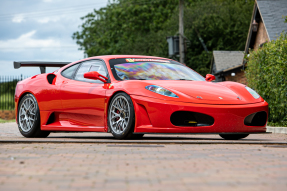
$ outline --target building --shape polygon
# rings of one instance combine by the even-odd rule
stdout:
[[[255,3],[254,7],[251,21],[247,39],[246,43],[245,52],[248,53],[250,48],[256,50],[260,47],[264,45],[264,43],[268,42],[272,40],[276,40],[279,35],[284,31],[287,32],[287,23],[284,23],[287,12],[287,0],[255,0]]]
[[[246,84],[246,79],[244,75],[244,63],[243,65],[244,53],[241,51],[213,51],[213,55],[211,63],[211,73],[216,76],[216,81],[235,81],[241,83]]]
[[[287,23],[284,22],[287,14],[287,0],[255,0],[254,6],[247,38],[245,49],[244,53],[248,54],[250,49],[256,50],[261,47],[267,42],[272,40],[276,40],[279,35],[284,31],[287,31]],[[240,51],[213,51],[213,57],[211,65],[211,73],[215,75],[217,81],[234,81],[245,84],[247,82],[244,71],[246,67],[246,63],[244,63],[244,57],[243,52],[241,56]]]

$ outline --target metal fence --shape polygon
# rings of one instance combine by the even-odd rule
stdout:
[[[17,82],[25,79],[22,75],[20,76],[0,76],[0,110],[14,110],[15,108],[14,96],[15,94],[15,89]]]

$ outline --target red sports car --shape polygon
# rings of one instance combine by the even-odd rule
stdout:
[[[245,85],[229,81],[223,82],[211,82],[216,78],[210,74],[205,78],[186,66],[174,60],[159,57],[126,55],[109,55],[92,57],[71,63],[55,62],[14,62],[14,67],[36,66],[40,67],[42,73],[19,82],[16,87],[15,96],[17,121],[21,134],[26,137],[47,137],[50,132],[61,131],[88,132],[111,132],[116,139],[139,138],[148,133],[172,133],[195,134],[199,133],[218,134],[225,139],[239,139],[247,137],[250,133],[265,133],[268,109],[268,103],[253,90]],[[60,66],[61,68],[52,73],[45,73],[45,67]]]

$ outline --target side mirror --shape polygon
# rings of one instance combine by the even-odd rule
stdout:
[[[84,78],[96,80],[100,80],[105,83],[107,82],[108,78],[102,75],[95,71],[90,72],[84,73]]]
[[[216,79],[214,75],[211,74],[207,74],[205,80],[208,81],[212,81]]]

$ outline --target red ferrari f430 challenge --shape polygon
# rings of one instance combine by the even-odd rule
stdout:
[[[46,137],[52,132],[110,132],[116,139],[124,139],[139,138],[146,134],[156,133],[175,134],[218,134],[225,139],[242,139],[253,133],[265,133],[268,114],[268,103],[252,89],[245,85],[239,83],[227,81],[221,82],[212,82],[216,78],[209,73],[205,78],[185,65],[173,60],[159,57],[128,55],[109,55],[92,57],[71,63],[67,62],[14,62],[14,68],[27,67],[39,67],[42,73],[18,82],[16,88],[15,95],[17,122],[21,134],[26,137]],[[45,73],[46,67],[62,67],[52,73]]]

